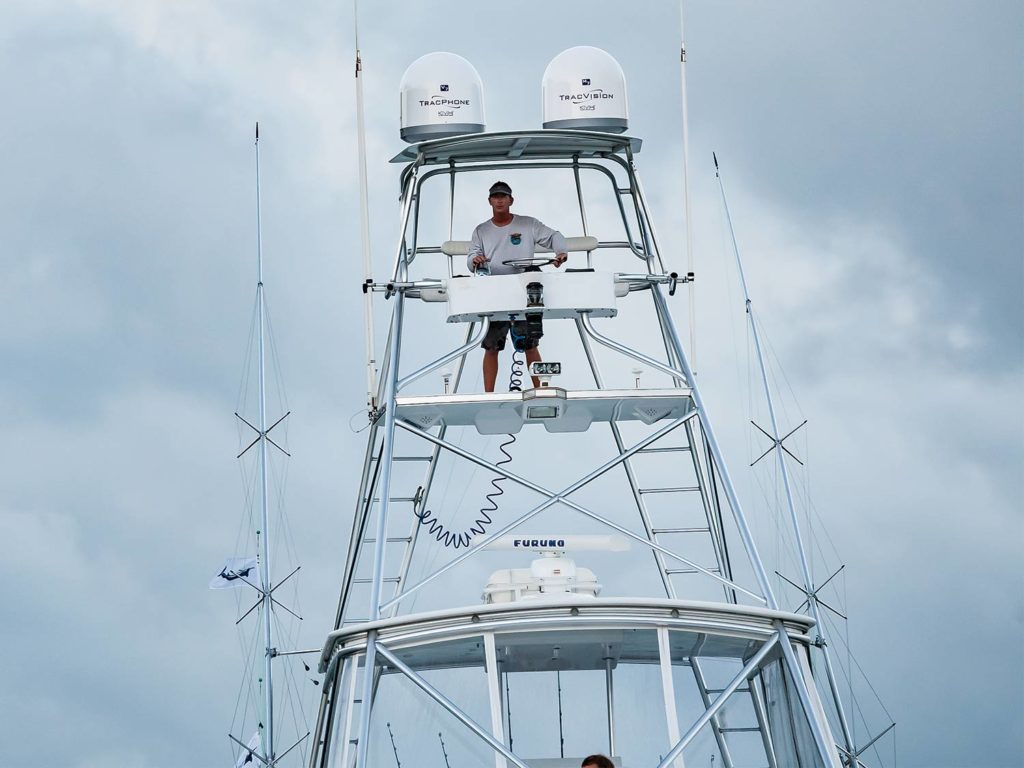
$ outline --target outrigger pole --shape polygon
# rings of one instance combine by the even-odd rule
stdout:
[[[270,563],[268,489],[266,392],[265,387],[265,306],[263,276],[259,151],[259,134],[257,121],[255,141],[257,242],[258,273],[257,296],[258,330],[259,446],[262,542],[260,568],[265,656],[264,681],[265,715],[265,727],[261,733],[264,756],[269,764],[273,764],[275,757],[273,737],[274,733],[272,666],[274,651],[272,640],[272,596],[273,586],[271,582]]]
[[[783,482],[787,505],[795,536],[800,562],[803,584],[801,588],[805,593],[810,615],[815,620],[827,677],[844,738],[847,754],[853,754],[855,747],[838,688],[830,652],[820,614],[817,595],[809,568],[799,520],[794,503],[788,466],[784,457],[783,437],[781,437],[761,346],[758,328],[754,315],[752,302],[748,291],[740,255],[716,155],[712,154],[724,212],[738,269],[745,302],[745,309],[751,332],[770,418],[770,437],[773,441],[778,465]]]
[[[684,0],[679,1],[680,35],[680,56],[683,158],[683,181],[685,228],[686,240],[687,274],[694,275],[694,259],[691,199],[689,183],[689,148],[688,105],[686,75],[686,63],[687,57],[685,43],[684,16]],[[694,282],[691,278],[688,282],[688,298],[690,355],[691,365],[695,375],[697,370],[695,292]]]
[[[358,33],[358,0],[353,3],[354,13],[356,110],[360,201],[361,242],[364,279],[362,287],[364,295],[364,318],[366,362],[367,408],[372,421],[377,408],[377,365],[375,357],[375,339],[373,317],[373,302],[370,287],[373,281],[370,242],[368,192],[362,65]]]
[[[291,455],[268,435],[290,415],[290,410],[268,427],[266,405],[266,307],[263,276],[259,141],[259,127],[257,121],[255,131],[257,260],[258,264],[257,297],[257,333],[259,417],[255,425],[236,412],[235,417],[258,435],[237,455],[239,459],[258,444],[261,511],[259,527],[256,531],[257,541],[258,583],[243,578],[244,582],[260,593],[259,599],[236,622],[236,626],[257,608],[261,608],[264,639],[264,671],[260,681],[263,686],[264,704],[258,732],[262,755],[257,754],[249,745],[229,733],[229,738],[268,768],[272,768],[309,736],[308,732],[280,754],[276,753],[274,737],[275,729],[273,675],[273,661],[276,656],[307,653],[311,651],[291,651],[281,654],[273,645],[273,605],[277,605],[300,620],[301,616],[277,601],[273,593],[299,571],[299,566],[275,585],[272,580],[270,561],[268,455],[268,442],[287,456]]]

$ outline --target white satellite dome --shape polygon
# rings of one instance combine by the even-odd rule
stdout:
[[[402,77],[400,103],[401,139],[410,143],[464,134],[484,132],[485,127],[482,79],[472,64],[462,57],[448,52],[433,52],[420,57],[409,66]]]
[[[542,82],[543,128],[552,128],[594,130],[621,133],[628,128],[628,108],[625,76],[619,63],[607,51],[591,46],[577,46],[561,52],[549,64],[544,73]]]

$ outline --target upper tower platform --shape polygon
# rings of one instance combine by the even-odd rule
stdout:
[[[639,153],[642,143],[639,138],[602,132],[559,129],[543,129],[532,131],[491,132],[426,141],[407,147],[391,159],[392,163],[418,162],[423,165],[433,165],[455,163],[521,161],[582,158],[587,159]]]

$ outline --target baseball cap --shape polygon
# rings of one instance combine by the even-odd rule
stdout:
[[[489,188],[489,196],[504,194],[511,196],[512,192],[511,187],[506,183],[502,181],[497,181]]]

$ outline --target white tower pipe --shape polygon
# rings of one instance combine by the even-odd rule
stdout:
[[[354,2],[355,74],[358,162],[360,197],[360,219],[362,259],[363,263],[364,321],[366,364],[367,407],[370,412],[375,411],[377,406],[377,364],[375,356],[375,340],[373,314],[373,296],[369,287],[373,280],[370,241],[368,187],[362,65],[358,34],[358,2]]]

